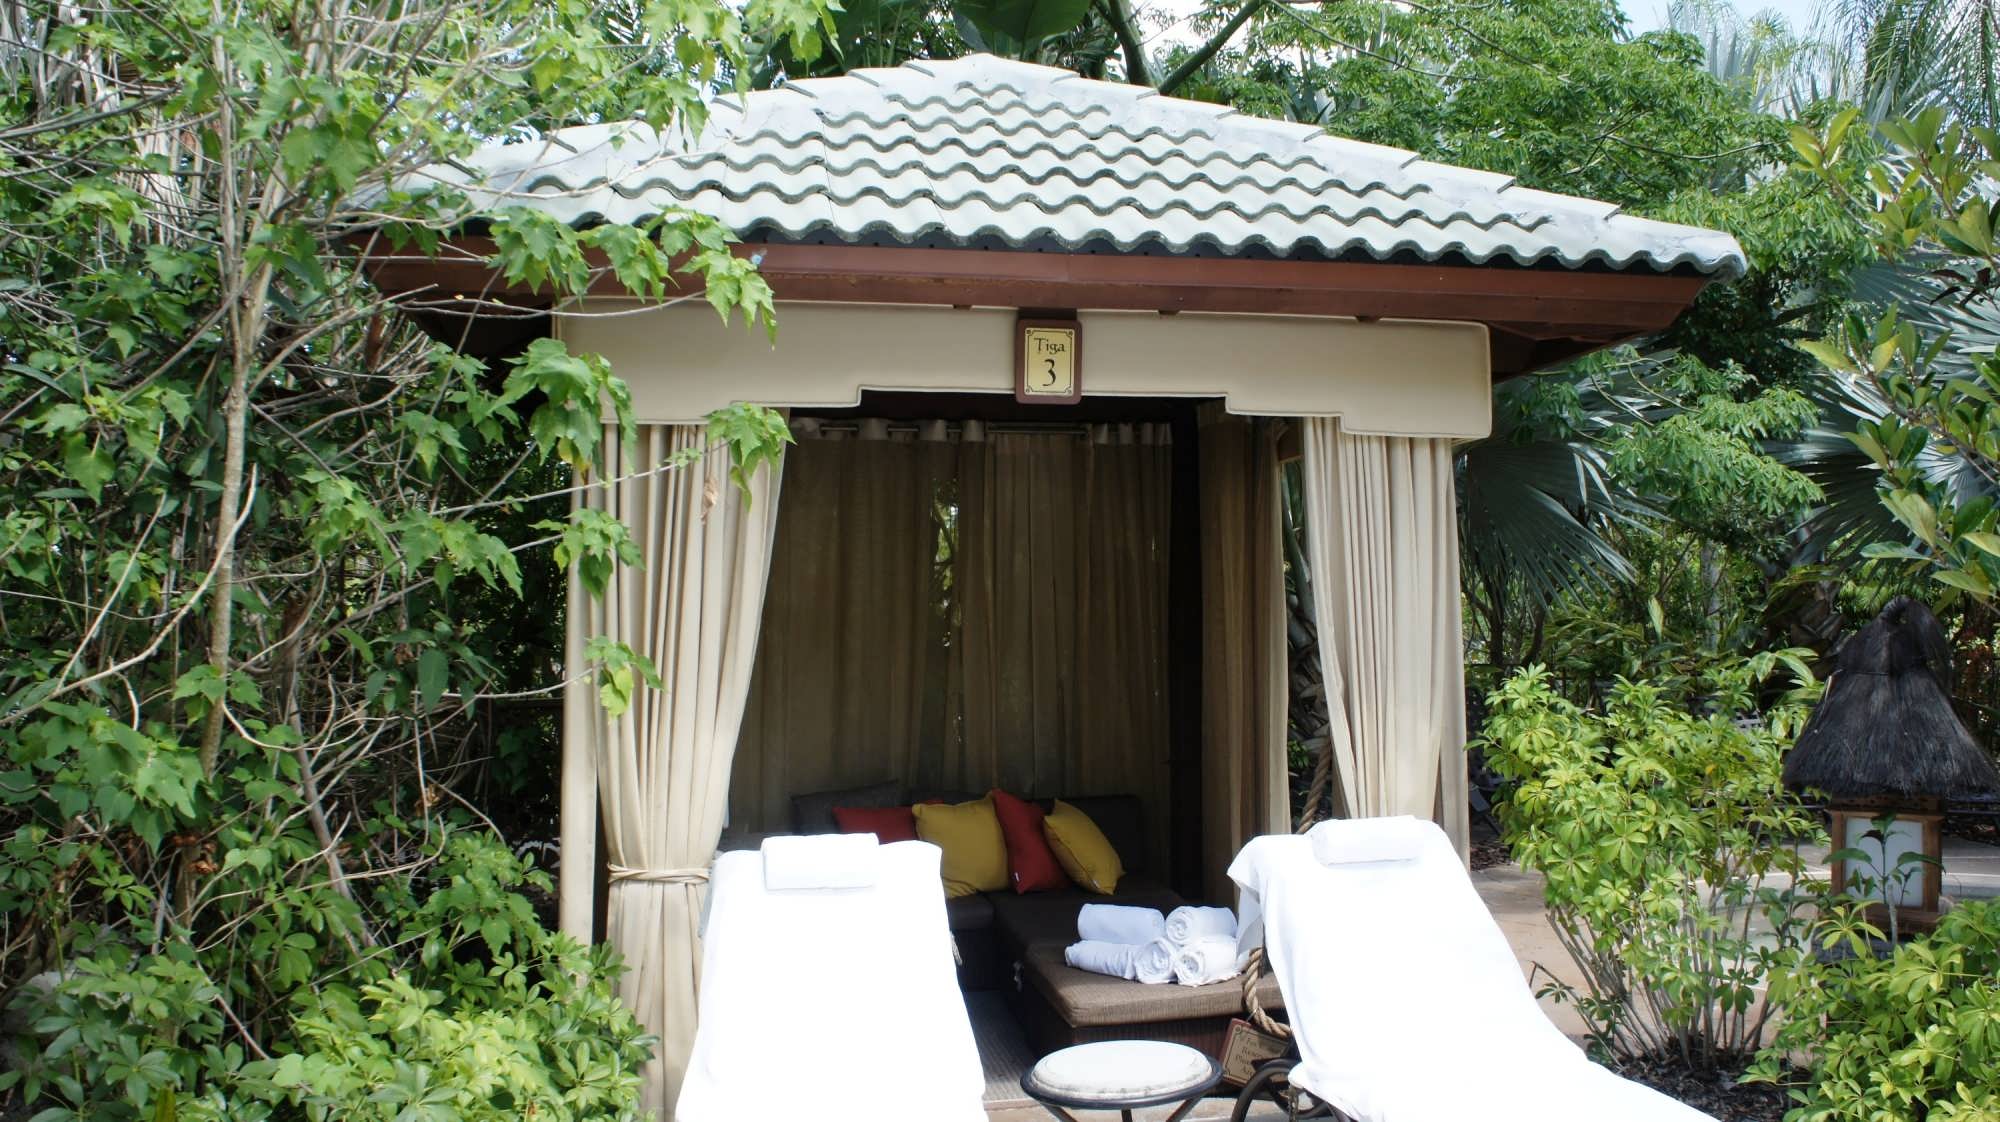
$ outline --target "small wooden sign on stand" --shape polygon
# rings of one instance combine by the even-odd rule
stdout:
[[[1265,1032],[1244,1018],[1233,1018],[1227,1029],[1221,1061],[1224,1081],[1239,1087],[1245,1084],[1263,1063],[1286,1055],[1290,1043],[1284,1038]]]

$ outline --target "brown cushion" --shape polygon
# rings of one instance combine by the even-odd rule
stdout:
[[[989,928],[994,924],[995,908],[987,894],[973,894],[965,896],[948,898],[946,904],[949,930],[957,932]]]
[[[1040,946],[1028,950],[1023,973],[1055,1012],[1073,1027],[1108,1026],[1211,1017],[1241,1016],[1244,1011],[1240,977],[1206,986],[1192,987],[1174,984],[1148,985],[1079,970],[1066,966],[1060,946]],[[1261,1006],[1272,1013],[1283,1008],[1276,978],[1267,973],[1259,982],[1257,993]]]
[[[1086,892],[1077,888],[1029,894],[994,894],[992,898],[996,921],[1005,946],[1015,955],[1028,948],[1049,945],[1060,948],[1078,940],[1076,921],[1081,906],[1086,903],[1112,904],[1151,907],[1167,912],[1186,903],[1182,897],[1161,887],[1129,879],[1115,895],[1107,896]]]
[[[901,785],[893,780],[864,786],[794,795],[791,800],[794,832],[801,834],[819,834],[840,832],[831,810],[836,806],[863,808],[888,807],[907,804]]]
[[[1062,801],[1069,804],[1090,818],[1116,851],[1127,876],[1145,870],[1148,847],[1143,808],[1138,797],[1130,795],[1110,795],[1106,796],[1062,796]],[[1045,812],[1051,809],[1055,800],[1045,799],[1036,802]]]

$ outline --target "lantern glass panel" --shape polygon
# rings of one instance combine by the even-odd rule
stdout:
[[[1865,859],[1847,862],[1847,882],[1852,893],[1900,907],[1915,908],[1923,906],[1926,865],[1919,861],[1902,862],[1905,854],[1923,854],[1923,824],[1898,818],[1888,823],[1882,837],[1866,837],[1877,825],[1869,819],[1858,815],[1846,818],[1845,846],[1865,853]]]

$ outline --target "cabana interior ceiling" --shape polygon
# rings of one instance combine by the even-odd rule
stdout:
[[[722,324],[699,302],[637,305],[598,261],[588,295],[565,308],[492,272],[480,229],[465,229],[437,261],[368,250],[371,276],[442,339],[496,358],[547,332],[605,359],[632,390],[637,446],[608,433],[606,473],[579,500],[630,523],[643,565],[620,567],[601,601],[570,580],[561,885],[563,927],[590,938],[601,858],[609,873],[602,929],[632,966],[620,989],[662,1041],[645,1102],[670,1114],[693,1037],[702,884],[726,817],[765,827],[799,786],[885,770],[912,784],[1156,789],[1181,831],[1167,840],[1176,878],[1226,900],[1223,868],[1250,835],[1287,830],[1287,658],[1280,441],[1299,449],[1310,582],[1344,812],[1434,816],[1464,839],[1463,695],[1451,447],[1490,432],[1491,382],[1667,327],[1709,281],[1741,274],[1745,258],[1728,235],[1636,218],[1609,204],[1536,192],[1502,177],[1044,67],[977,56],[806,81],[719,100],[696,138],[629,122],[566,129],[417,177],[464,188],[482,208],[529,207],[577,226],[640,221],[677,206],[714,215],[740,235],[778,301],[779,343]],[[663,472],[668,456],[703,443],[708,412],[741,400],[792,410],[804,439],[735,501],[717,458]],[[1027,406],[1012,401],[1017,314],[1073,315],[1085,340],[1080,404]],[[653,660],[667,683],[615,718],[599,705],[589,654],[609,639]]]

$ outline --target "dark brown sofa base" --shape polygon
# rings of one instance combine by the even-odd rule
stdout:
[[[1015,1007],[1030,1046],[1037,1055],[1044,1055],[1072,1045],[1101,1041],[1144,1039],[1184,1044],[1220,1061],[1231,1017],[1208,1017],[1103,1026],[1071,1026],[1030,986],[1017,995]]]
[[[958,979],[961,990],[976,992],[1002,989],[1011,985],[1011,965],[1001,947],[995,929],[988,927],[956,931],[952,934],[959,954]]]
[[[1046,946],[1031,949],[1019,967],[1021,979],[1012,1001],[1031,1045],[1042,1054],[1075,1044],[1102,1040],[1151,1039],[1186,1044],[1220,1060],[1230,1021],[1244,1015],[1240,978],[1200,987],[1149,985],[1088,973],[1067,966],[1060,948]],[[1259,1004],[1275,1014],[1282,1010],[1282,995],[1268,974],[1259,981]]]

